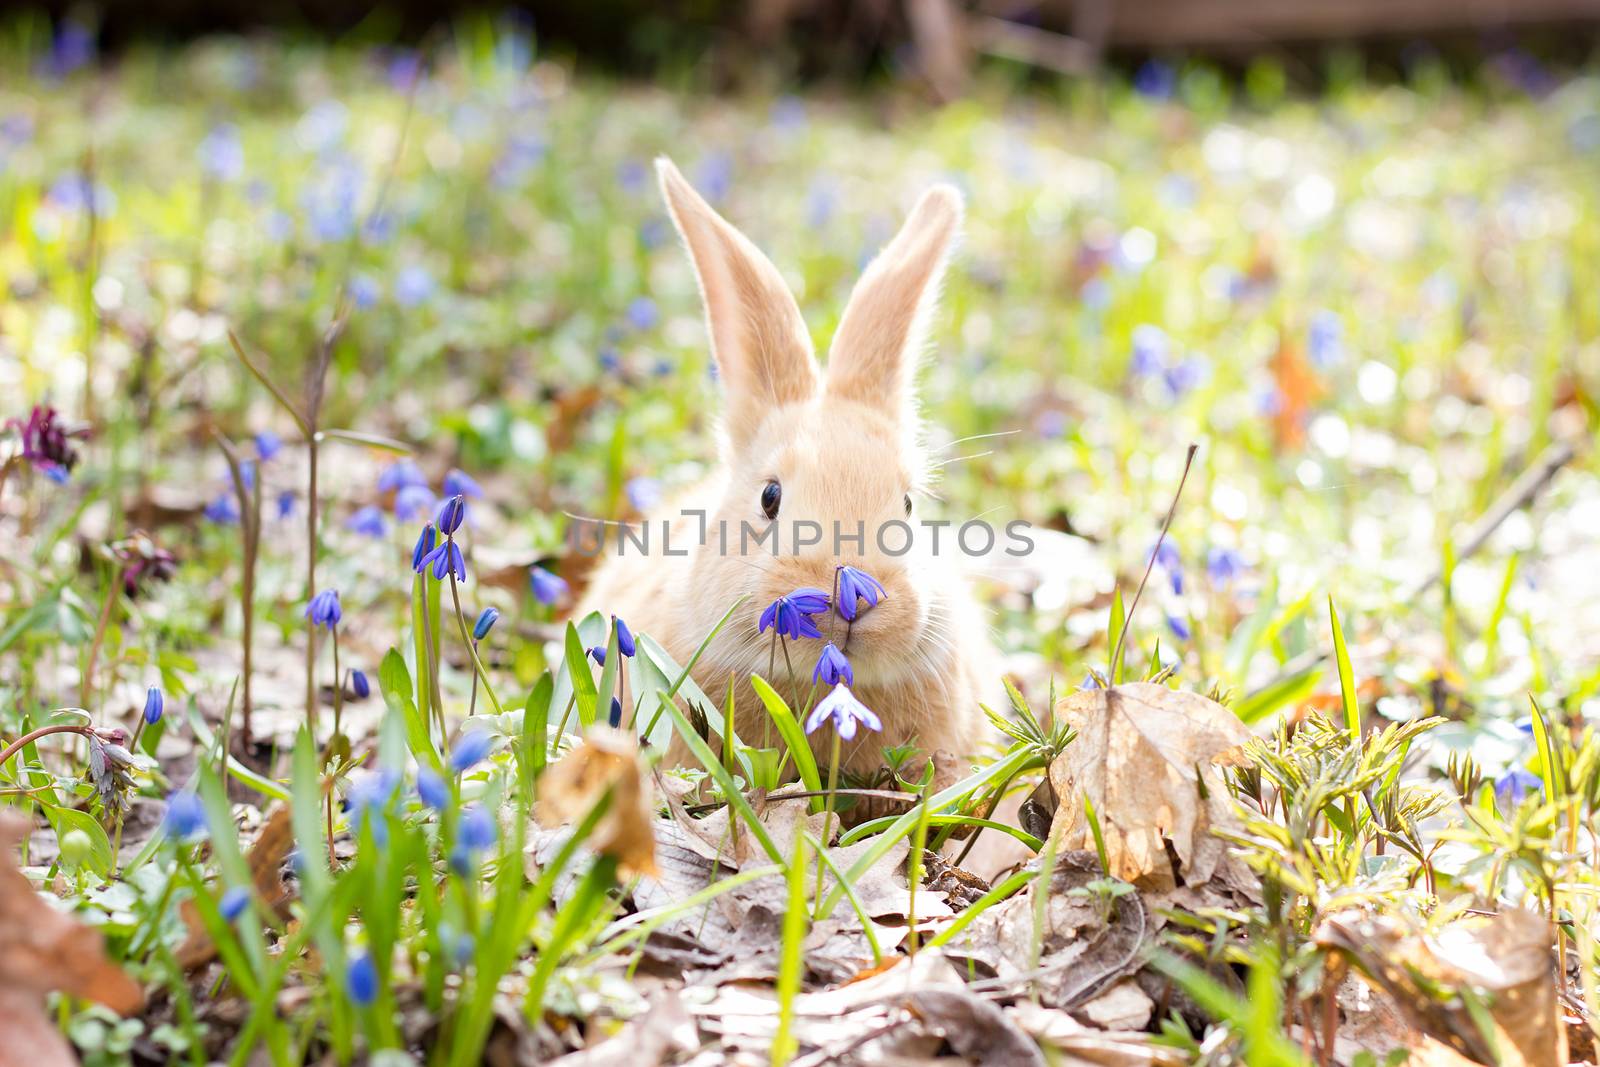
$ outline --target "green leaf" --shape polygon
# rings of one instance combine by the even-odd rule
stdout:
[[[1125,648],[1118,650],[1118,645],[1127,622],[1125,609],[1119,585],[1114,591],[1107,631],[1107,656],[1116,655],[1116,663],[1108,663],[1108,678],[1111,685],[1121,684],[1123,677],[1123,662],[1125,658]]]
[[[518,751],[519,761],[527,761],[524,775],[529,791],[545,767],[548,754],[549,717],[554,689],[554,679],[549,670],[543,672],[527,698],[524,711],[521,744]]]
[[[1564,768],[1558,758],[1546,715],[1537,700],[1530,695],[1530,702],[1532,706],[1532,723],[1539,760],[1539,774],[1544,785],[1546,802],[1559,803],[1567,798],[1568,792],[1565,780]]]
[[[1315,667],[1306,671],[1276,680],[1264,688],[1248,696],[1232,707],[1242,723],[1251,724],[1261,721],[1281,709],[1299,704],[1315,690],[1322,673],[1321,667]]]
[[[73,830],[81,830],[91,839],[91,851],[84,865],[95,874],[108,875],[112,867],[114,858],[112,844],[106,832],[97,820],[86,812],[76,809],[53,805],[42,805],[45,814],[56,834],[58,843],[65,834]]]
[[[1339,675],[1344,721],[1351,740],[1359,749],[1361,741],[1361,719],[1354,674],[1344,636],[1331,595],[1328,602],[1336,662]]]
[[[773,720],[795,763],[801,781],[808,791],[821,792],[823,787],[815,756],[800,724],[781,696],[760,675],[752,675],[750,681],[753,688]],[[811,807],[813,812],[822,812],[825,797],[812,797]]]
[[[566,672],[574,694],[580,727],[586,728],[595,722],[598,692],[588,666],[587,653],[575,625],[569,621],[566,629],[564,647]]]
[[[715,753],[698,734],[666,693],[659,696],[661,707],[693,755],[717,782],[731,806],[742,818],[763,849],[775,863],[784,864],[786,860],[759,819],[730,773],[722,764]]]
[[[378,674],[380,689],[391,714],[400,716],[403,725],[408,748],[418,761],[437,770],[442,769],[441,759],[432,741],[428,723],[412,697],[413,683],[402,655],[392,647],[383,657]]]

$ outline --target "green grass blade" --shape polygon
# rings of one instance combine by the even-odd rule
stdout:
[[[1328,602],[1335,656],[1339,677],[1344,721],[1351,740],[1359,747],[1361,740],[1361,719],[1354,674],[1340,621],[1331,595]]]
[[[820,792],[823,787],[815,757],[801,725],[780,695],[760,675],[752,675],[750,680],[753,688],[763,703],[788,748],[790,757],[794,760],[800,779],[808,791]],[[823,810],[824,797],[812,797],[811,810],[816,813]]]

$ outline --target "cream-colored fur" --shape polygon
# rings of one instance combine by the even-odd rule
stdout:
[[[982,612],[966,590],[952,527],[943,530],[936,558],[916,517],[906,518],[903,500],[924,481],[913,385],[915,363],[962,211],[959,193],[942,185],[925,194],[894,241],[871,264],[853,293],[834,340],[825,375],[818,368],[800,311],[778,272],[760,251],[705,203],[668,159],[657,161],[661,187],[696,270],[725,397],[719,472],[651,516],[651,553],[616,555],[613,540],[579,611],[617,614],[685,662],[730,605],[743,596],[743,605],[702,657],[694,672],[698,685],[718,699],[735,680],[737,730],[749,743],[776,742],[768,717],[748,683],[752,671],[768,678],[780,693],[805,695],[824,639],[839,644],[855,670],[854,694],[883,720],[883,734],[862,733],[846,749],[846,767],[864,773],[881,764],[881,748],[910,742],[922,750],[975,755],[986,729],[977,697],[996,676]],[[857,565],[884,583],[886,596],[849,626],[835,612],[815,619],[825,638],[787,642],[795,678],[768,634],[757,633],[757,620],[766,604],[800,586],[832,590],[837,564]],[[780,552],[741,538],[742,523],[758,535],[768,527],[759,499],[769,479],[782,484]],[[892,519],[917,527],[915,548],[898,558],[879,549],[874,532]],[[803,519],[821,524],[823,543],[792,555],[789,534]],[[832,553],[832,523],[852,534],[862,522],[867,544]],[[671,520],[673,549],[691,546],[686,558],[661,554],[661,523]],[[706,513],[707,544],[697,547],[701,520],[680,515],[685,510]],[[823,752],[832,736],[823,728],[812,741]],[[686,762],[686,753],[675,749],[668,759]]]

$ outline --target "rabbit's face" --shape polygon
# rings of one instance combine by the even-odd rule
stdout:
[[[814,619],[822,638],[801,640],[806,651],[790,650],[797,671],[810,667],[826,639],[843,649],[860,684],[895,682],[933,665],[950,640],[948,585],[951,560],[939,560],[914,515],[916,490],[925,467],[918,448],[913,373],[946,259],[961,219],[960,195],[946,186],[926,192],[897,236],[870,265],[853,292],[835,333],[825,375],[813,357],[810,335],[782,276],[754,245],[710,208],[668,161],[658,161],[658,171],[668,207],[694,262],[724,396],[722,469],[724,492],[696,565],[696,606],[710,627],[734,599],[747,596],[748,632],[728,634],[729,666],[766,670],[771,637],[757,634],[756,621],[765,606],[798,588],[813,587],[832,594],[839,565],[856,566],[883,585],[875,607],[859,601],[853,622],[834,609]]]

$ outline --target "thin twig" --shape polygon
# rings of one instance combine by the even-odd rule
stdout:
[[[1153,549],[1138,587],[1126,613],[1113,652],[1108,662],[1109,680],[1114,684],[1126,635],[1131,625],[1136,610],[1163,543],[1172,523],[1198,448],[1198,444],[1192,443],[1188,446],[1182,474],[1168,510],[1157,541]]]

